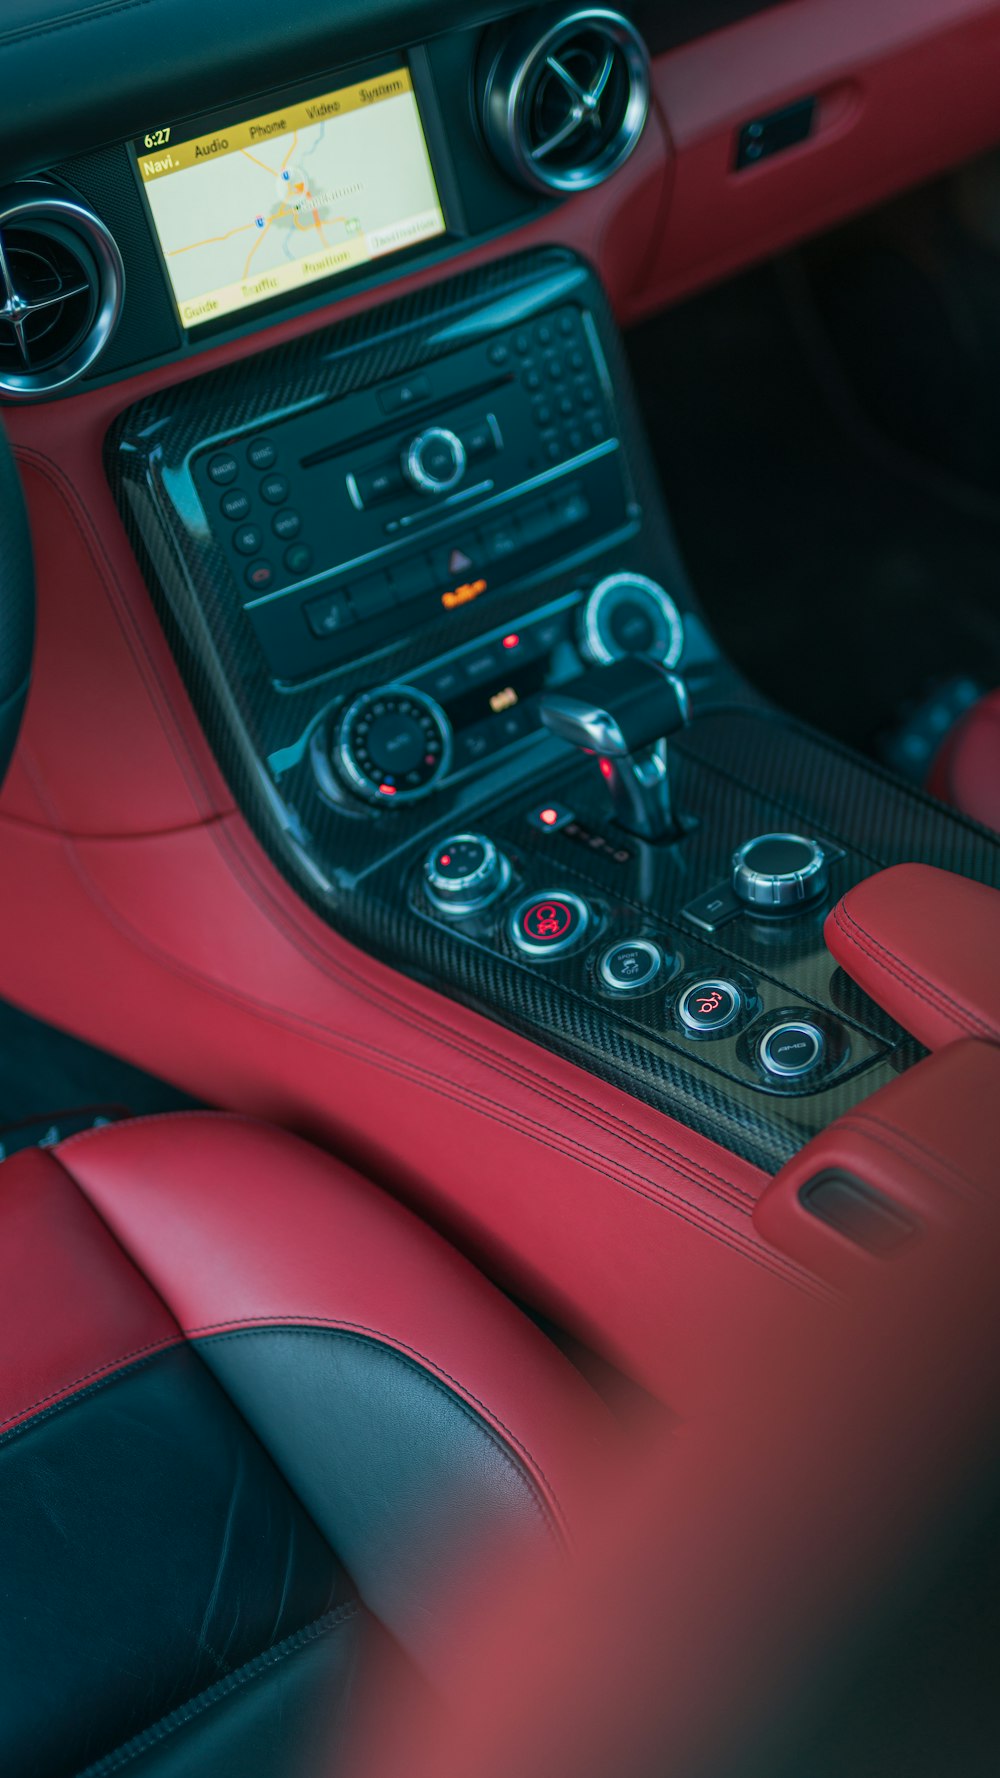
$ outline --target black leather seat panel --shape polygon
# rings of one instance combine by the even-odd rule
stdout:
[[[264,1449],[190,1347],[178,1347],[112,1377],[7,1435],[0,1445],[0,1765],[6,1778],[64,1778],[95,1761],[278,1644],[356,1597],[345,1572]]]

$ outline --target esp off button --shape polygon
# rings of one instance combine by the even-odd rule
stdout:
[[[512,941],[523,954],[536,959],[559,956],[576,947],[582,940],[590,925],[590,911],[586,903],[572,892],[557,890],[529,896],[521,901],[510,916],[509,930]]]

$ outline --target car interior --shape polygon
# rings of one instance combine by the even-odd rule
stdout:
[[[9,1778],[507,1775],[976,1777],[997,1771],[1000,995],[1000,0],[297,0],[7,0],[0,19],[0,1396],[0,1741]]]

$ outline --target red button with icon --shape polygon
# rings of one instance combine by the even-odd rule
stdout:
[[[571,892],[558,890],[532,896],[523,900],[514,911],[510,924],[511,937],[521,951],[531,956],[550,956],[562,953],[574,946],[582,939],[590,923],[590,911],[582,899]]]
[[[691,1032],[705,1034],[718,1033],[733,1024],[742,1010],[743,1001],[740,989],[728,980],[710,979],[694,983],[685,990],[677,1004],[677,1011],[683,1025]]]

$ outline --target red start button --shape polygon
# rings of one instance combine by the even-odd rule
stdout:
[[[577,943],[583,936],[590,922],[590,914],[586,903],[570,892],[555,891],[542,895],[535,895],[521,902],[511,918],[511,935],[519,949],[528,954],[537,956],[561,953]]]

